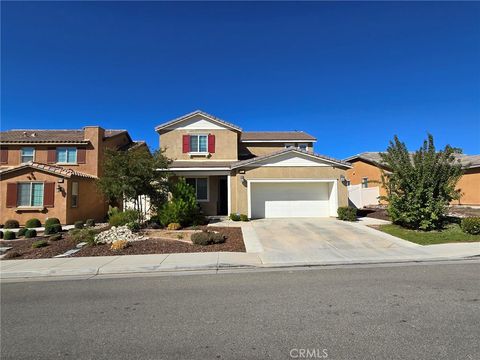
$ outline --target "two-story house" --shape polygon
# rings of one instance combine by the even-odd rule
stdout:
[[[337,216],[337,208],[349,204],[345,179],[346,170],[351,167],[349,163],[314,153],[313,146],[317,139],[302,131],[274,132],[245,132],[238,126],[198,110],[162,124],[155,128],[160,137],[160,147],[165,149],[165,155],[173,160],[170,169],[175,175],[185,177],[187,182],[195,188],[198,201],[206,215],[226,215],[232,212],[246,214],[251,218],[288,217],[320,217]]]
[[[98,126],[87,126],[80,130],[13,130],[0,132],[0,222],[2,223],[8,219],[16,219],[23,225],[29,218],[38,218],[44,223],[45,219],[51,217],[59,218],[62,224],[70,224],[78,220],[94,219],[102,222],[108,209],[107,203],[96,187],[96,180],[102,173],[102,162],[106,149],[127,149],[135,144],[126,130],[106,130]]]

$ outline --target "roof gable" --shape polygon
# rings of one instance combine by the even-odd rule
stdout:
[[[305,151],[289,148],[274,153],[238,162],[232,165],[232,169],[244,167],[257,166],[297,167],[314,166],[316,167],[327,166],[336,166],[344,168],[351,168],[350,164],[346,162],[328,157],[323,155],[310,153]]]
[[[241,131],[241,128],[200,110],[197,110],[193,112],[159,125],[154,129],[158,132],[161,132],[179,129],[202,129],[206,130],[221,129],[228,129],[237,131]]]

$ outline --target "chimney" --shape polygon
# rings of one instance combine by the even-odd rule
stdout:
[[[104,149],[103,142],[105,134],[105,130],[99,126],[87,126],[83,128],[84,134],[84,140],[90,141],[90,145],[87,146],[86,157],[86,164],[87,168],[85,172],[96,176],[100,176],[101,163],[103,159]]]

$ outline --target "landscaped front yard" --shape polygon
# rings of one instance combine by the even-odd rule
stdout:
[[[386,225],[373,226],[374,228],[394,236],[422,245],[429,245],[446,243],[467,242],[480,242],[480,235],[473,235],[463,232],[458,224],[450,224],[444,229],[440,231],[423,231],[406,229],[398,225],[390,224]]]

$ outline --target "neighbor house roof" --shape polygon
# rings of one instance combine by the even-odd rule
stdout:
[[[0,132],[0,143],[89,143],[88,139],[85,138],[83,129],[75,130],[49,130],[15,129],[6,131]],[[127,130],[105,130],[105,138],[113,137],[124,133],[128,134]]]
[[[240,140],[243,142],[280,141],[301,141],[312,142],[317,141],[315,137],[302,131],[263,131],[261,132],[254,131],[250,132],[242,132]]]
[[[343,160],[350,162],[354,160],[360,159],[373,164],[380,167],[383,167],[382,160],[379,152],[364,152],[359,154],[349,157]],[[459,161],[463,168],[473,168],[480,167],[480,155],[476,155],[456,154],[455,156]]]
[[[155,127],[155,129],[157,132],[164,129],[169,127],[175,124],[186,120],[192,117],[197,115],[201,115],[207,118],[212,121],[238,131],[242,131],[241,128],[233,124],[212,115],[200,110],[196,110],[192,112],[181,116],[167,122],[161,124]]]
[[[0,171],[0,176],[5,174],[15,172],[24,169],[30,168],[36,170],[42,171],[56,175],[59,175],[63,177],[70,178],[73,176],[94,179],[96,179],[96,177],[92,175],[84,173],[63,167],[46,164],[35,162],[29,162],[20,166],[3,170]]]
[[[338,165],[342,167],[351,168],[351,166],[348,162],[329,157],[324,155],[312,153],[298,149],[292,148],[287,148],[276,152],[260,156],[254,158],[236,162],[236,163],[232,164],[231,168],[233,169],[242,167],[254,164],[262,161],[268,159],[284,154],[289,153],[297,153],[329,162]]]

